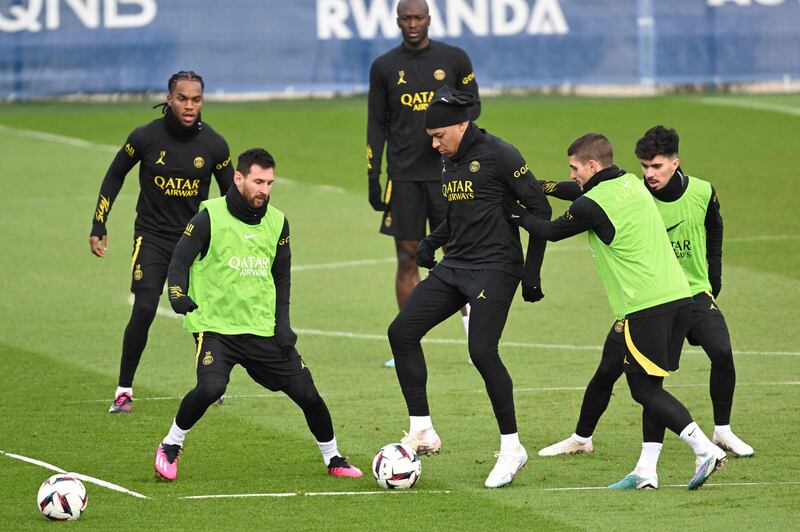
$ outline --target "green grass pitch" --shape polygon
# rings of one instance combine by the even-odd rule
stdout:
[[[90,505],[73,529],[280,530],[437,529],[795,529],[800,513],[798,446],[800,439],[800,336],[796,300],[800,292],[800,230],[796,162],[800,152],[800,96],[664,97],[648,99],[581,99],[561,97],[486,97],[479,124],[517,146],[538,178],[567,178],[566,145],[586,131],[602,131],[615,143],[619,166],[638,172],[632,145],[647,128],[660,122],[679,129],[683,169],[716,185],[725,222],[723,289],[719,302],[732,332],[738,380],[732,420],[734,430],[757,449],[755,458],[734,460],[696,493],[683,487],[693,474],[693,453],[675,436],[668,433],[659,467],[661,490],[624,494],[601,489],[633,469],[640,447],[640,410],[621,381],[596,433],[593,455],[540,459],[535,451],[573,432],[584,387],[594,370],[612,317],[583,236],[549,246],[543,270],[544,301],[532,305],[515,298],[500,352],[513,377],[520,435],[532,458],[510,487],[494,491],[482,488],[499,445],[495,421],[479,375],[468,363],[463,329],[455,317],[434,330],[426,347],[432,416],[443,441],[442,455],[423,459],[423,475],[413,490],[372,495],[307,496],[311,493],[379,490],[370,476],[358,480],[329,478],[300,411],[286,398],[259,388],[240,368],[233,373],[225,405],[210,410],[188,436],[177,482],[156,482],[152,464],[154,448],[168,429],[181,397],[194,384],[194,343],[177,318],[157,316],[137,375],[134,413],[116,417],[106,413],[116,382],[122,333],[130,311],[127,287],[137,176],[131,173],[110,215],[108,256],[101,261],[90,254],[87,241],[95,198],[108,163],[131,129],[157,116],[147,103],[43,103],[0,105],[0,389],[0,449],[112,482],[151,497],[145,500],[87,483]],[[368,207],[364,172],[365,98],[255,103],[206,103],[203,116],[228,139],[233,156],[251,146],[266,146],[279,162],[273,200],[291,220],[294,263],[292,321],[300,336],[298,346],[331,410],[341,450],[368,474],[372,456],[384,444],[399,440],[407,426],[406,410],[394,372],[381,367],[390,354],[384,331],[395,315],[393,242],[377,233],[379,216]],[[51,471],[0,455],[0,529],[23,530],[46,526],[35,505],[36,489]],[[687,345],[681,371],[668,378],[669,389],[687,405],[708,435],[713,428],[706,355]],[[189,496],[294,492],[294,497],[185,499]],[[560,214],[567,205],[554,199],[554,213]]]

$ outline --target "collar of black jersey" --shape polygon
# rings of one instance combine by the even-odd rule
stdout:
[[[238,189],[235,182],[229,189],[225,197],[227,206],[230,213],[238,219],[249,225],[258,225],[265,214],[267,210],[270,198],[268,197],[263,206],[259,208],[254,208],[249,205]]]
[[[603,169],[596,173],[582,188],[584,193],[590,190],[601,182],[617,178],[627,173],[614,165],[611,166]]]
[[[664,202],[672,202],[678,200],[684,193],[688,185],[688,180],[680,167],[678,167],[673,175],[662,190],[653,190],[648,183],[646,179],[644,179],[644,183],[649,192],[657,199]]]
[[[470,121],[468,126],[464,133],[456,153],[450,160],[454,162],[459,162],[469,150],[474,143],[481,135],[485,134],[485,130],[480,129],[475,123]]]
[[[195,123],[187,127],[182,124],[169,107],[165,107],[164,117],[165,127],[170,135],[177,140],[183,142],[187,142],[193,140],[200,132],[202,128],[202,120],[199,113]]]

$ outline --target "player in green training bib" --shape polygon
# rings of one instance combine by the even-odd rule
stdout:
[[[663,377],[678,369],[682,344],[688,330],[691,311],[691,291],[665,231],[662,219],[651,195],[637,177],[613,165],[613,151],[610,141],[603,135],[590,133],[574,141],[567,151],[572,178],[584,194],[575,200],[564,215],[552,222],[535,218],[519,206],[511,209],[510,220],[526,229],[532,234],[554,242],[587,231],[596,266],[617,321],[612,328],[616,342],[607,337],[605,351],[612,348],[622,354],[622,363],[632,397],[643,406],[643,442],[663,441],[665,429],[669,428],[691,447],[696,455],[696,471],[688,486],[691,490],[700,487],[712,473],[726,464],[726,454],[706,437],[684,405],[663,388]],[[615,489],[658,488],[658,480],[650,449],[631,474],[609,487]],[[591,439],[582,438],[575,441],[587,452],[591,450]],[[597,405],[601,413],[608,404]]]
[[[289,226],[284,214],[270,203],[270,193],[275,179],[273,158],[265,149],[253,148],[239,155],[233,185],[224,197],[203,202],[199,213],[192,218],[177,244],[168,271],[169,299],[175,312],[187,315],[183,325],[193,333],[196,341],[195,363],[198,384],[183,399],[169,432],[156,449],[155,470],[164,479],[173,480],[177,477],[178,459],[186,435],[211,404],[224,394],[232,368],[239,363],[257,383],[272,391],[282,391],[301,408],[320,449],[329,474],[340,477],[362,477],[362,473],[339,454],[330,414],[295,346],[296,336],[291,327],[289,317],[291,260]]]
[[[645,187],[652,194],[663,221],[675,255],[688,281],[693,297],[690,325],[687,335],[690,344],[702,346],[711,361],[710,389],[715,426],[712,442],[729,451],[736,457],[754,455],[754,449],[735,435],[729,426],[735,385],[735,370],[730,339],[726,322],[715,299],[721,288],[722,233],[723,225],[715,190],[708,182],[683,174],[678,156],[679,138],[675,130],[657,126],[647,131],[636,144],[636,154],[641,163]],[[585,392],[576,429],[572,436],[538,451],[541,457],[592,452],[592,435],[611,398],[613,387],[624,370],[624,334],[612,328],[604,347],[600,363]],[[583,193],[573,181],[562,182],[544,182],[543,191],[561,199],[574,200]],[[663,434],[655,435],[656,441],[644,441],[640,461],[654,471],[663,445]]]

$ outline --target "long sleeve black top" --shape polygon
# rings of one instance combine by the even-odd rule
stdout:
[[[106,225],[110,211],[129,171],[139,162],[139,193],[136,210],[135,229],[176,241],[189,220],[197,212],[200,202],[208,198],[210,179],[213,173],[223,195],[233,182],[233,172],[227,141],[200,119],[190,128],[180,124],[168,107],[164,116],[137,128],[132,132],[109,166],[101,185],[93,217],[91,236],[102,236],[106,234]]]
[[[472,119],[476,119],[480,112],[477,84],[469,57],[462,49],[432,40],[426,48],[419,50],[410,50],[401,45],[378,57],[371,65],[368,101],[367,146],[367,169],[369,178],[378,178],[381,174],[381,166],[385,143],[387,147],[388,177],[393,180],[422,181],[438,181],[441,167],[439,154],[432,146],[424,125],[424,113],[436,90],[445,85],[475,94],[477,103],[474,107]]]
[[[540,271],[546,244],[545,240],[537,235],[530,239],[524,266],[518,229],[506,219],[503,206],[510,201],[519,201],[533,216],[549,220],[552,211],[533,174],[519,151],[511,145],[470,123],[453,158],[443,158],[442,189],[448,203],[446,220],[427,237],[434,248],[446,244],[446,253],[440,264],[448,267],[468,269],[497,269],[522,278],[524,282],[539,286]]]

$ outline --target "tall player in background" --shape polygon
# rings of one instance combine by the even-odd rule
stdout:
[[[432,40],[427,36],[431,20],[427,3],[423,0],[401,0],[397,6],[397,23],[402,33],[403,43],[376,59],[371,66],[368,105],[367,146],[367,162],[370,206],[383,214],[380,232],[394,237],[397,258],[396,293],[398,307],[402,308],[411,291],[420,279],[415,257],[419,242],[427,235],[426,222],[430,223],[430,232],[445,220],[447,204],[441,190],[442,165],[439,153],[433,149],[424,124],[424,113],[436,90],[445,85],[472,93],[477,103],[473,109],[472,121],[480,114],[478,89],[470,59],[462,49]],[[382,157],[385,143],[387,147],[387,183],[384,195],[380,182]],[[469,319],[469,306],[462,308],[462,321],[468,336]],[[394,368],[394,359],[390,359],[385,366]]]
[[[103,259],[107,250],[107,222],[110,211],[127,174],[139,162],[139,193],[136,211],[133,251],[131,262],[131,289],[135,297],[132,312],[124,332],[118,385],[109,413],[129,413],[132,407],[134,375],[147,342],[149,328],[155,316],[173,250],[187,223],[198,210],[200,202],[207,199],[212,172],[223,195],[233,182],[233,170],[230,164],[229,148],[225,140],[201,119],[204,85],[203,79],[192,71],[180,71],[169,78],[167,102],[162,106],[163,116],[132,131],[112,162],[102,182],[93,218],[89,241],[91,253]]]

